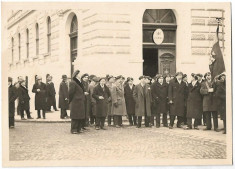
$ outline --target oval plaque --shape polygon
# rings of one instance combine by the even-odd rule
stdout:
[[[164,31],[163,33],[162,29],[156,29],[154,33],[153,34],[153,41],[158,45],[162,44],[162,43],[164,39]]]

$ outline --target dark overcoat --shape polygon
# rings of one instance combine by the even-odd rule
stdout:
[[[200,92],[201,84],[199,82],[195,82],[197,83],[193,86],[191,82],[188,86],[188,91],[187,108],[187,118],[201,119],[202,117],[202,104],[203,98]]]
[[[70,115],[71,119],[85,119],[85,98],[84,89],[82,84],[79,80],[74,77],[73,79],[74,80],[70,82],[69,87],[69,95],[70,111]]]
[[[59,108],[64,109],[69,109],[69,102],[68,98],[69,100],[68,85],[69,85],[67,81],[67,83],[63,81],[60,83],[59,92]],[[65,100],[66,99],[68,100]]]
[[[89,118],[90,114],[89,111],[90,113],[90,107],[91,103],[89,89],[89,85],[88,82],[82,81],[83,86],[84,88],[84,92],[88,92],[89,94],[89,95],[85,95],[85,117],[86,119]]]
[[[133,85],[132,90],[128,84],[124,87],[124,93],[126,105],[126,110],[128,115],[135,115],[135,101],[133,95],[133,93],[135,85]]]
[[[18,90],[19,100],[19,106],[20,110],[29,110],[30,108],[30,103],[29,105],[30,97],[28,93],[28,89],[26,87],[20,86]]]
[[[146,83],[144,87],[141,86],[141,84],[137,84],[139,85],[136,85],[133,92],[133,96],[136,104],[135,105],[135,115],[138,116],[145,116],[145,110],[147,115],[147,116],[151,116],[151,104],[152,100],[151,93],[151,89],[149,85],[147,84]],[[146,106],[145,108],[145,103],[144,96],[145,94],[146,102]]]
[[[183,117],[184,113],[185,105],[187,94],[187,87],[185,83],[186,82],[181,81],[180,85],[176,78],[170,81],[168,91],[168,95],[169,101],[173,101],[172,105],[171,103],[170,106],[170,115],[176,116],[180,116]]]
[[[48,107],[49,106],[53,106],[54,100],[55,102],[55,97],[56,91],[55,90],[54,83],[52,82],[46,84],[46,88],[47,102]]]
[[[17,93],[17,88],[16,90],[15,86],[11,85],[8,87],[8,91],[9,105],[9,117],[14,117],[15,115],[15,100],[16,100],[18,96]]]
[[[92,96],[93,96],[93,97],[96,101],[96,117],[106,117],[107,115],[108,107],[108,103],[112,100],[110,99],[111,95],[109,89],[106,85],[104,85],[104,89],[102,88],[100,84],[98,84],[94,89]],[[99,99],[99,96],[103,96],[105,98],[103,99]]]
[[[204,112],[209,111],[217,111],[217,107],[216,102],[215,92],[212,92],[208,92],[209,87],[210,88],[213,88],[214,90],[215,91],[215,84],[213,84],[213,83],[206,80],[201,84],[201,87],[200,92],[203,96],[203,110]]]
[[[217,108],[221,118],[221,120],[226,120],[226,86],[225,82],[219,82],[217,85],[215,93],[216,99]]]
[[[161,114],[159,113],[163,114],[162,113],[166,114],[168,111],[168,84],[164,83],[161,85],[159,82],[155,81],[151,86],[151,91],[153,103],[153,110],[152,115]]]
[[[32,92],[35,93],[35,110],[46,110],[46,83],[45,85],[42,81],[40,85],[37,83],[33,85],[33,87]],[[38,91],[37,93],[37,89],[40,89],[39,93]]]

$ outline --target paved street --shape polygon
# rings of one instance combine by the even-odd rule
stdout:
[[[70,123],[24,123],[16,122],[16,129],[10,129],[10,160],[77,160],[110,160],[114,159],[127,160],[150,159],[148,160],[169,158],[174,159],[180,159],[184,158],[189,159],[221,159],[226,158],[226,135],[212,131],[202,131],[201,127],[199,131],[195,130],[187,131],[175,128],[172,130],[163,127],[158,129],[154,127],[148,128],[142,127],[140,130],[134,127],[124,126],[123,128],[105,127],[109,130],[102,130],[96,131],[93,127],[89,127],[89,130],[81,134],[75,135],[70,134]]]

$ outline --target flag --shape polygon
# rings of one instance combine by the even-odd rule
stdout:
[[[209,66],[210,71],[212,76],[212,80],[213,79],[218,75],[224,72],[225,72],[225,66],[223,57],[221,49],[219,43],[218,33],[219,31],[219,23],[216,31],[217,37],[217,41],[213,46],[211,52],[211,62]]]

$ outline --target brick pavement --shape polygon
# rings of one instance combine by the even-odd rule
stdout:
[[[16,122],[16,128],[10,130],[10,159],[15,161],[20,160],[115,160],[135,160],[172,159],[226,159],[226,135],[224,135],[220,132],[196,130],[185,131],[181,129],[174,128],[172,131],[167,128],[147,128],[143,127],[139,129],[125,125],[123,128],[105,127],[109,130],[95,130],[94,127],[89,127],[90,130],[78,135],[74,135],[70,134],[70,123],[22,123]]]

